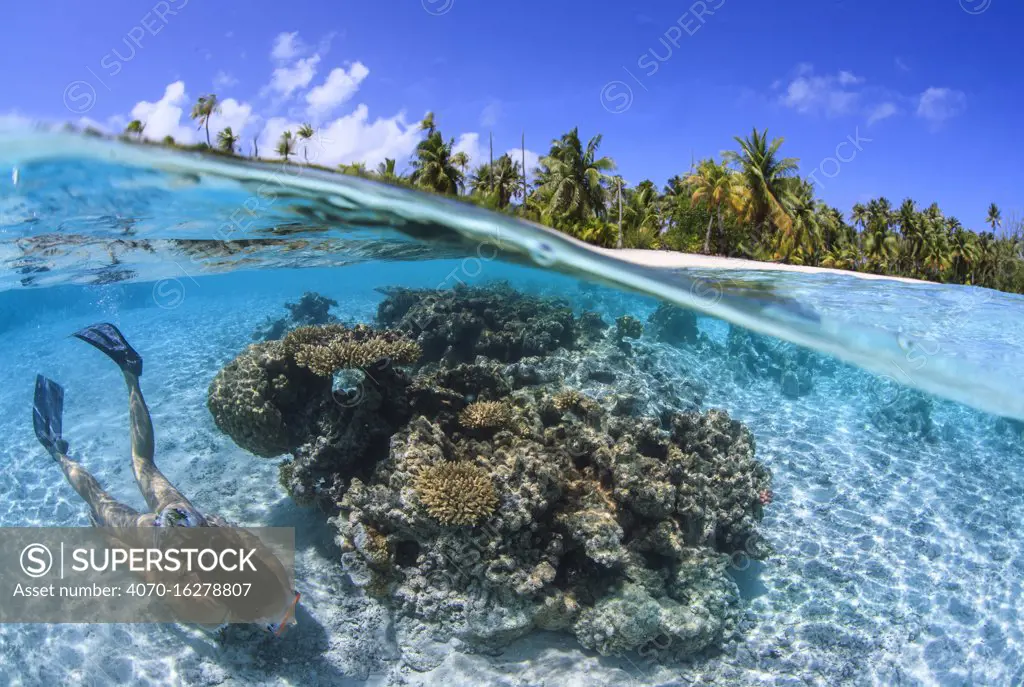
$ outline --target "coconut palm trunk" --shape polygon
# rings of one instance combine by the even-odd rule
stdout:
[[[718,205],[717,212],[718,234],[717,239],[718,249],[718,253],[724,255],[725,253],[724,247],[725,239],[723,216],[721,204]]]
[[[622,183],[621,179],[617,185],[618,199],[618,225],[617,244],[617,248],[622,249],[623,247],[622,214]]]

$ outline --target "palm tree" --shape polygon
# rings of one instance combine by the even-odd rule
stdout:
[[[596,245],[607,248],[613,247],[617,241],[617,237],[615,225],[601,218],[595,217],[591,217],[583,225],[578,225],[573,233],[581,240]]]
[[[859,261],[859,254],[855,245],[851,243],[839,243],[822,256],[820,263],[822,267],[851,270],[855,270]]]
[[[432,135],[436,130],[436,126],[434,113],[429,110],[419,124],[420,129],[427,132],[428,137]]]
[[[217,134],[218,146],[219,149],[225,152],[234,153],[239,137],[233,133],[232,128],[229,126],[222,130]]]
[[[469,165],[470,159],[468,155],[465,151],[457,151],[452,156],[452,164],[456,166],[461,171],[464,177]]]
[[[440,193],[456,195],[463,184],[464,179],[462,173],[454,166],[452,149],[454,145],[454,139],[445,142],[440,132],[435,130],[429,136],[418,144],[411,164],[413,169],[410,179],[417,186]]]
[[[162,140],[162,144],[171,146],[175,145],[175,141],[173,137],[174,136],[166,135]]]
[[[124,131],[125,134],[135,134],[137,139],[141,139],[143,133],[146,125],[138,119],[135,119],[128,123]]]
[[[835,208],[820,201],[817,205],[817,223],[820,229],[823,251],[828,252],[839,246],[846,246],[855,244],[856,238],[856,231],[845,222],[842,212]]]
[[[623,223],[622,194],[626,182],[622,177],[618,175],[607,177],[611,186],[614,190],[618,209],[617,232],[616,247],[620,249],[624,247]]]
[[[1002,223],[1000,210],[995,203],[991,203],[989,207],[986,222],[991,227],[993,232],[996,232]]]
[[[978,252],[977,236],[972,232],[960,228],[954,231],[950,241],[951,259],[954,279],[961,283],[972,283],[972,270],[978,258]]]
[[[345,174],[362,177],[368,177],[370,174],[364,162],[360,161],[349,163],[343,163],[339,165],[339,169]]]
[[[713,220],[717,217],[718,221],[719,237],[725,236],[722,217],[722,208],[729,203],[735,194],[737,181],[733,173],[723,165],[717,163],[712,159],[707,159],[700,162],[695,171],[686,176],[685,182],[692,190],[691,201],[695,204],[705,202],[711,211],[705,235],[703,252],[709,255]]]
[[[900,263],[899,268],[901,272],[908,274],[915,274],[919,273],[924,240],[926,235],[926,227],[929,221],[922,213],[918,212],[915,201],[907,197],[902,203],[894,218],[900,237]]]
[[[607,172],[616,168],[614,163],[609,157],[598,157],[597,152],[602,140],[601,134],[593,136],[584,148],[578,134],[578,128],[574,128],[553,142],[548,155],[541,159],[537,177],[538,190],[544,202],[546,216],[553,221],[582,222],[593,215],[603,216],[607,197],[603,182]]]
[[[868,219],[868,214],[866,206],[861,203],[855,203],[852,208],[851,219],[855,227],[859,227],[862,231],[866,228]]]
[[[518,198],[522,196],[522,184],[523,178],[520,163],[514,160],[506,153],[499,157],[495,162],[491,171],[493,193],[496,195],[498,209],[505,209],[511,202],[512,198]]]
[[[864,253],[871,271],[884,273],[889,271],[898,256],[899,243],[897,235],[891,231],[894,215],[890,201],[883,197],[869,201],[864,213],[866,217],[862,237],[863,241]]]
[[[297,137],[307,142],[316,134],[311,124],[307,123],[303,123],[298,129],[296,133]],[[304,160],[308,165],[308,142],[303,148]]]
[[[403,176],[396,172],[396,160],[392,158],[385,158],[384,162],[379,163],[375,173],[375,176],[383,181],[394,182],[399,182],[405,179]]]
[[[469,186],[472,194],[484,197],[488,195],[492,187],[492,166],[488,163],[483,163],[478,166],[469,177]]]
[[[951,265],[951,252],[948,245],[947,233],[943,228],[934,224],[929,224],[922,246],[921,261],[922,266],[927,276],[934,280],[940,280],[943,272]]]
[[[791,222],[777,233],[774,258],[796,264],[813,264],[821,251],[821,233],[818,221],[818,206],[813,194],[813,187],[808,181],[798,180],[798,187],[785,195],[787,215],[791,218]]]
[[[791,221],[784,210],[782,198],[787,189],[787,180],[798,172],[798,160],[794,158],[779,158],[778,151],[785,139],[777,138],[768,141],[767,130],[760,132],[755,128],[750,136],[744,139],[734,138],[740,146],[740,151],[726,151],[723,155],[724,161],[739,171],[749,191],[749,213],[755,229],[755,240],[762,240],[767,226],[772,223],[777,228],[785,228]]]
[[[868,266],[871,271],[885,273],[897,254],[898,250],[896,236],[880,234],[867,234],[864,238],[864,255],[868,262]]]
[[[652,181],[644,180],[628,195],[628,202],[623,213],[625,227],[624,236],[627,247],[643,249],[654,249],[659,248],[661,243],[662,221],[660,197]]]
[[[214,94],[208,94],[200,97],[193,106],[190,117],[191,119],[200,121],[197,129],[205,127],[206,132],[207,146],[212,147],[209,125],[212,115],[220,111],[218,97]]]
[[[290,156],[294,151],[295,140],[291,131],[287,130],[281,134],[275,151],[287,162]]]

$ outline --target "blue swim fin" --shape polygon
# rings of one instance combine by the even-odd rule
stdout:
[[[101,351],[114,361],[124,371],[130,372],[137,376],[141,376],[143,363],[142,358],[128,343],[123,335],[112,323],[99,323],[85,328],[73,334],[73,336],[87,342]]]
[[[62,439],[62,423],[64,390],[59,384],[41,375],[37,374],[33,410],[33,423],[36,436],[42,445],[51,453],[57,452],[66,454],[68,449],[68,443]]]

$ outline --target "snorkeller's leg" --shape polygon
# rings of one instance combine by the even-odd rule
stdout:
[[[131,527],[144,526],[152,523],[153,515],[144,515],[118,502],[105,492],[92,475],[80,465],[67,456],[68,444],[62,437],[63,389],[56,382],[37,375],[33,412],[34,430],[39,441],[61,467],[68,482],[89,506],[94,525],[102,527]]]
[[[174,504],[187,510],[195,510],[191,504],[158,469],[154,462],[154,434],[150,414],[142,394],[139,381],[143,366],[142,358],[128,343],[123,335],[113,324],[100,323],[76,332],[74,336],[94,346],[114,361],[122,369],[129,393],[130,424],[133,473],[142,494],[151,510],[158,513],[169,505]]]
[[[63,453],[55,453],[53,457],[60,465],[67,480],[89,506],[93,524],[98,527],[126,528],[153,526],[153,514],[141,514],[136,510],[117,501],[102,489],[98,482],[86,469]]]
[[[153,460],[154,452],[154,436],[151,418],[140,388],[138,377],[125,370],[124,375],[129,393],[130,424],[133,473],[142,494],[151,510],[158,513],[172,504],[180,508],[195,511],[191,503],[160,471]]]

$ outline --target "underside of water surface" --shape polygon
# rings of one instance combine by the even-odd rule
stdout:
[[[979,289],[778,272],[664,271],[626,265],[540,228],[437,199],[296,167],[241,165],[103,141],[39,134],[0,144],[9,175],[0,190],[0,345],[6,373],[0,392],[0,526],[89,526],[88,509],[36,441],[30,419],[33,380],[40,372],[65,387],[64,434],[72,453],[116,499],[145,511],[132,476],[124,386],[118,368],[69,334],[95,322],[114,322],[146,360],[142,386],[154,420],[157,465],[202,510],[241,525],[295,527],[298,625],[279,640],[245,625],[217,634],[182,625],[0,625],[0,682],[15,684],[500,684],[639,685],[682,684],[1019,684],[1023,664],[1021,523],[1024,501],[1021,299]]]

